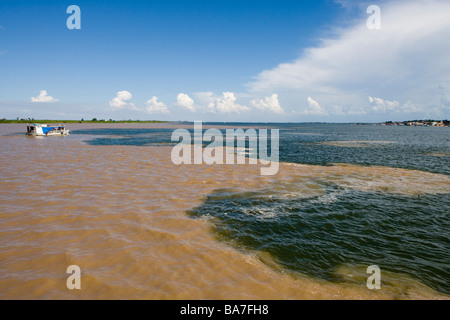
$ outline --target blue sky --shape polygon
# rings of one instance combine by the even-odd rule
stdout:
[[[64,119],[96,118],[225,121],[327,121],[332,122],[402,120],[417,118],[450,118],[450,69],[448,36],[450,29],[450,6],[447,1],[380,1],[382,30],[369,30],[366,25],[368,2],[339,0],[291,1],[248,0],[158,1],[17,1],[1,0],[0,5],[0,117],[12,118],[21,117]],[[66,20],[71,16],[65,12],[71,4],[81,8],[81,30],[68,30]]]

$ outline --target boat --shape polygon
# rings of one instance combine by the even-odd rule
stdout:
[[[49,126],[46,124],[27,124],[27,135],[34,136],[52,136],[57,135],[55,136],[67,135],[69,134],[69,130],[64,127],[66,126],[62,125],[53,126]]]

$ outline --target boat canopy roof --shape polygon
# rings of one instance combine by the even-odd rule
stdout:
[[[27,126],[32,127],[32,126],[37,127],[50,127],[47,124],[27,124]],[[59,124],[57,125],[52,125],[51,127],[64,127],[64,125]]]

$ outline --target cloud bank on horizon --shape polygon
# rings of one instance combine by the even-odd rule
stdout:
[[[261,71],[248,86],[249,91],[255,93],[277,91],[283,97],[286,104],[295,107],[299,113],[320,116],[366,114],[379,114],[379,113],[444,117],[450,114],[450,42],[448,38],[450,34],[450,1],[431,0],[429,1],[401,1],[385,3],[381,6],[381,30],[369,30],[364,22],[360,21],[348,28],[338,30],[336,36],[331,39],[324,39],[321,46],[307,49],[296,61],[282,63],[273,69]]]
[[[265,70],[256,75],[252,82],[245,84],[248,90],[244,93],[224,92],[220,95],[209,92],[192,93],[204,104],[198,103],[186,93],[179,93],[174,105],[192,113],[210,113],[247,115],[250,119],[255,113],[266,115],[269,120],[278,115],[283,120],[296,114],[301,119],[327,120],[331,117],[391,116],[448,117],[450,113],[450,45],[448,38],[450,31],[450,2],[441,0],[409,1],[384,2],[381,7],[381,30],[370,30],[366,25],[367,15],[348,27],[335,30],[335,37],[323,39],[320,46],[306,49],[299,58],[291,62],[281,63],[273,69]],[[163,108],[152,113],[168,113],[168,109]],[[237,101],[240,94],[244,103]]]
[[[272,68],[260,71],[250,82],[240,84],[243,88],[240,92],[223,89],[218,93],[210,91],[206,82],[202,91],[182,92],[173,91],[171,95],[160,96],[157,92],[144,92],[129,88],[125,90],[111,92],[109,97],[102,96],[104,103],[101,107],[105,117],[126,117],[147,118],[150,114],[165,120],[190,120],[189,117],[209,121],[223,120],[230,121],[372,121],[418,118],[450,118],[450,37],[450,0],[380,1],[381,13],[381,29],[372,30],[366,25],[369,15],[366,11],[367,5],[345,0],[334,0],[343,7],[357,6],[361,15],[345,26],[329,26],[332,35],[320,40],[319,45],[303,49],[296,59],[279,63]],[[48,95],[47,90],[41,90],[39,95],[31,98],[31,103],[72,103],[52,88],[47,88],[61,99]],[[5,101],[0,101],[0,107],[6,105]],[[173,119],[174,115],[181,119]]]

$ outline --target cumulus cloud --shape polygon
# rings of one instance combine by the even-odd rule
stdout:
[[[327,113],[323,107],[316,101],[313,98],[309,97],[307,98],[307,102],[308,108],[306,109],[304,109],[302,113],[309,115],[320,115],[318,116],[326,115]],[[342,112],[341,108],[340,110],[339,108],[339,112]]]
[[[194,102],[195,101],[186,94],[182,93],[179,93],[177,97],[177,101],[176,105],[177,105],[182,108],[188,110],[192,112],[195,112]]]
[[[419,107],[408,101],[401,105],[398,101],[391,101],[376,97],[368,97],[371,108],[374,112],[404,113],[409,113],[420,112],[425,111]]]
[[[251,100],[250,104],[257,109],[264,111],[269,111],[273,112],[277,114],[281,114],[285,113],[279,102],[278,98],[278,94],[275,94],[275,93],[270,96],[263,99],[259,99]]]
[[[209,112],[215,112],[215,102],[218,97],[217,95],[216,95],[212,92],[197,92],[195,93],[194,94],[196,103],[198,102],[199,105],[204,109]]]
[[[115,111],[115,110],[128,109],[137,110],[137,107],[131,102],[128,101],[132,99],[132,94],[128,91],[123,90],[125,91],[121,91],[117,92],[116,97],[113,98],[109,103],[111,109]]]
[[[440,93],[437,86],[450,83],[450,42],[448,38],[450,31],[450,20],[448,16],[450,9],[450,2],[446,0],[412,1],[398,0],[381,3],[381,30],[369,30],[366,25],[367,16],[365,10],[361,11],[361,19],[350,26],[333,30],[334,36],[323,40],[319,46],[304,50],[301,56],[292,62],[282,63],[270,70],[266,70],[257,75],[254,81],[248,84],[250,92],[282,92],[284,100],[292,107],[298,100],[312,96],[320,101],[321,110],[313,103],[309,101],[309,107],[321,113],[325,111],[331,114],[333,104],[346,106],[349,110],[357,110],[362,105],[366,105],[368,96],[376,95],[395,97],[392,101],[378,105],[376,100],[367,111],[396,110],[396,101],[410,101],[403,105],[399,103],[400,110],[419,110],[415,106],[422,105],[432,107],[440,104]]]
[[[217,111],[221,113],[239,113],[251,110],[250,108],[244,105],[241,105],[236,102],[237,98],[233,92],[223,92],[221,96],[216,98],[212,101],[214,95],[210,93],[206,93],[203,98],[210,101],[207,106],[206,109],[212,112],[216,112]]]
[[[31,102],[40,103],[51,103],[56,102],[59,100],[49,95],[48,95],[46,90],[41,90],[39,95],[36,97],[31,97]]]
[[[159,113],[167,114],[170,113],[166,105],[162,102],[158,101],[158,97],[154,96],[153,97],[145,102],[146,106],[145,111],[150,114]]]
[[[369,102],[372,106],[372,110],[375,111],[384,111],[382,112],[397,110],[399,109],[400,103],[397,101],[393,101],[385,100],[381,98],[373,97],[369,97]]]

